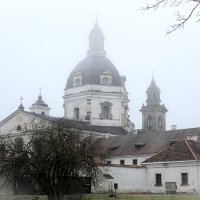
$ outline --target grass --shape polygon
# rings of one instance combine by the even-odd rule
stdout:
[[[120,194],[122,195],[118,195],[118,198],[112,198],[107,196],[109,195],[93,195],[91,196],[91,200],[199,200],[200,198],[200,196],[198,195],[137,195],[139,194],[135,195],[132,194],[128,195],[129,194],[124,195]]]
[[[130,194],[121,194],[116,197],[118,198],[108,197],[108,194],[102,194],[100,195],[87,195],[87,196],[86,200],[199,200],[200,198],[200,196],[198,195],[142,195],[136,194],[138,195]],[[32,200],[33,196],[30,195],[26,196],[17,195],[15,196],[0,196],[0,200]],[[47,200],[47,197],[45,196],[40,196],[40,200]]]

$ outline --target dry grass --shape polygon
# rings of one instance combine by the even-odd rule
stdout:
[[[107,194],[103,194],[101,195],[88,195],[86,196],[86,200],[199,200],[200,198],[200,196],[198,195],[143,195],[125,194],[117,195],[117,198],[110,197],[109,198]],[[17,195],[15,196],[0,196],[0,200],[32,200],[33,196],[30,195],[26,196]],[[47,197],[45,196],[40,196],[40,200],[47,200]]]

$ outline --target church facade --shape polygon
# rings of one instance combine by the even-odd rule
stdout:
[[[102,143],[104,150],[109,150],[111,153],[103,170],[103,176],[99,187],[94,189],[94,191],[104,191],[108,192],[112,190],[114,183],[118,183],[118,192],[153,192],[157,193],[164,192],[177,192],[200,193],[200,182],[199,178],[200,162],[200,147],[199,142],[200,128],[166,131],[166,115],[167,109],[164,104],[161,104],[160,89],[153,78],[146,92],[147,96],[146,104],[141,107],[140,111],[142,114],[142,130],[138,131],[134,131],[134,124],[130,121],[128,113],[129,109],[128,103],[129,103],[128,93],[125,86],[126,77],[119,74],[118,70],[106,55],[104,47],[104,35],[97,22],[89,35],[89,49],[86,56],[72,71],[69,76],[66,84],[63,98],[64,102],[64,118],[71,121],[73,127],[87,132],[103,138]],[[11,134],[16,138],[21,137],[25,142],[29,138],[21,131],[23,124],[35,120],[51,120],[56,117],[50,116],[50,108],[44,101],[40,92],[37,100],[32,104],[28,111],[25,111],[22,102],[17,110],[0,122],[0,133],[5,135]]]

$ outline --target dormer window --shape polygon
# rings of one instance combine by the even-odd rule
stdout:
[[[82,74],[80,73],[78,74],[76,74],[73,79],[73,86],[76,87],[82,85]]]
[[[100,80],[101,78],[101,84],[107,85],[111,85],[112,83],[112,79],[111,72],[107,71],[103,72],[101,74]]]

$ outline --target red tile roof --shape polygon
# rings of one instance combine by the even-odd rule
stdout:
[[[189,140],[184,139],[172,145],[148,159],[143,162],[144,164],[147,163],[158,162],[162,162],[177,161],[200,160],[200,142]]]

